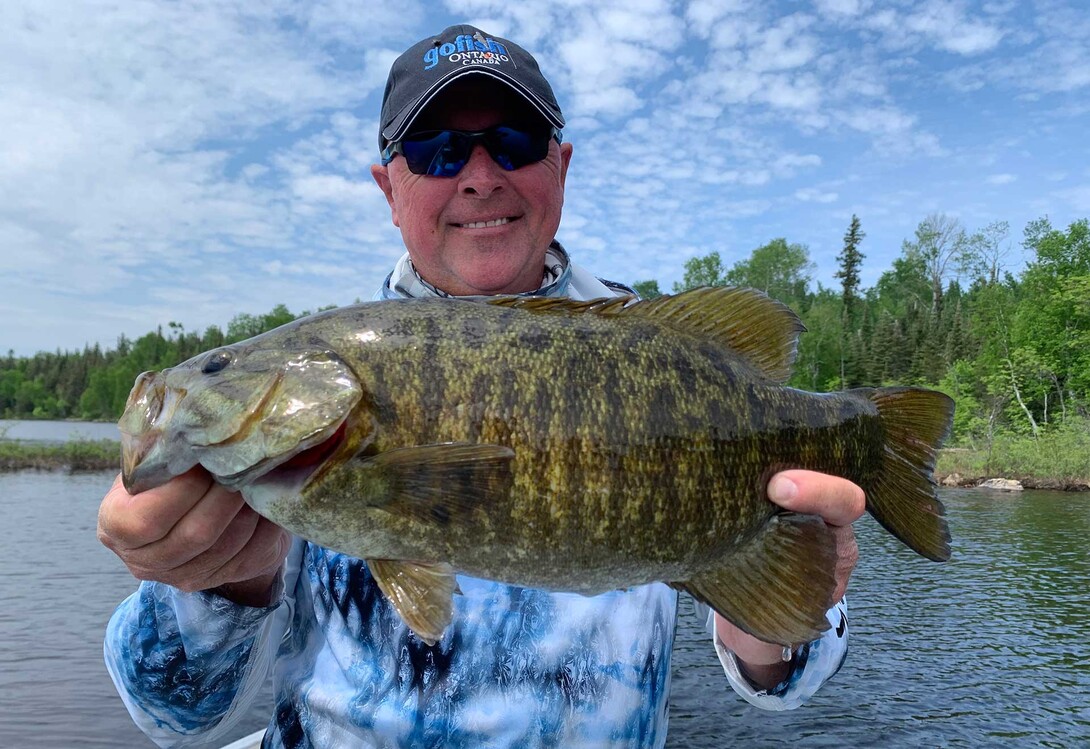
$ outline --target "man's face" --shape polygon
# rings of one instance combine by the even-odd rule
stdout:
[[[537,289],[542,281],[545,253],[560,223],[566,173],[572,151],[571,144],[551,142],[546,159],[506,172],[478,142],[465,167],[454,178],[411,174],[401,154],[386,166],[372,165],[372,174],[390,204],[393,223],[401,229],[403,240],[417,271],[427,282],[453,295],[517,293]],[[415,121],[411,131],[446,128],[475,131],[503,124],[518,126],[539,118],[519,96],[502,84],[470,76],[446,88]]]

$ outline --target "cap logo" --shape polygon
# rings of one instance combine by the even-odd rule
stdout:
[[[498,65],[510,61],[507,48],[502,44],[489,37],[485,39],[479,32],[476,36],[465,34],[458,35],[453,42],[446,42],[437,47],[433,46],[423,54],[424,70],[429,70],[437,65],[441,58],[446,58],[450,64],[473,65]]]

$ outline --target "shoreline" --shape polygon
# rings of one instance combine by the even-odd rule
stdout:
[[[76,440],[65,442],[45,442],[10,440],[0,440],[0,472],[10,472],[22,470],[38,470],[43,471],[66,470],[72,472],[110,470],[120,470],[120,441],[103,439],[99,440]]]
[[[12,440],[0,440],[0,472],[27,470],[51,471],[55,470],[82,471],[118,470],[120,465],[120,442],[112,440],[77,440],[60,443],[49,443]],[[978,470],[965,471],[963,467],[973,461],[951,460],[948,452],[942,451],[935,473],[935,481],[943,488],[978,488],[984,481],[998,479],[1016,482],[1024,489],[1077,492],[1090,491],[1090,477],[1075,477],[1028,474],[1017,471],[989,471],[983,474]],[[968,457],[963,449],[955,449],[961,458]]]

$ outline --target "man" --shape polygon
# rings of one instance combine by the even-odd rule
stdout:
[[[99,510],[99,536],[144,582],[119,608],[108,627],[105,660],[136,723],[164,747],[218,740],[245,710],[275,662],[276,706],[265,746],[564,746],[663,746],[666,733],[670,659],[678,594],[662,583],[591,597],[526,589],[460,576],[453,624],[434,647],[413,636],[378,590],[364,563],[287,535],[197,469],[133,498],[116,481]],[[371,168],[408,249],[376,296],[383,298],[521,293],[590,298],[623,293],[619,285],[601,281],[573,263],[555,238],[572,147],[559,134],[565,120],[535,60],[517,45],[468,26],[454,26],[413,46],[393,63],[379,123],[382,163]],[[846,619],[841,606],[828,613],[833,628],[821,639],[792,650],[761,643],[717,616],[711,625],[730,684],[750,702],[776,710],[797,706],[838,669],[846,648]],[[842,589],[856,559],[850,525],[863,511],[862,491],[842,479],[789,470],[770,481],[770,498],[788,509],[819,514],[839,529]]]

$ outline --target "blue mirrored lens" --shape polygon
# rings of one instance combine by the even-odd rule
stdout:
[[[396,149],[404,155],[409,169],[412,173],[449,177],[458,174],[468,161],[476,144],[480,141],[493,159],[504,169],[510,171],[541,160],[548,154],[548,144],[553,135],[550,131],[530,132],[504,126],[499,126],[483,131],[472,132],[452,130],[429,131],[412,134],[398,144]]]
[[[471,146],[467,147],[467,140],[455,131],[447,130],[417,134],[401,142],[401,149],[410,171],[416,174],[424,174],[434,176],[453,176],[459,172],[466,162],[472,150]]]

